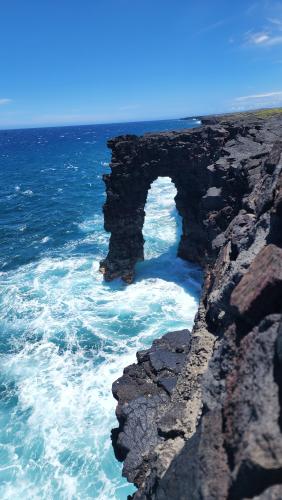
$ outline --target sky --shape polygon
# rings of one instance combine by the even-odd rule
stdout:
[[[0,129],[12,128],[97,123],[107,123],[174,118],[200,114],[217,113],[263,107],[282,106],[282,0],[101,0],[0,0]]]

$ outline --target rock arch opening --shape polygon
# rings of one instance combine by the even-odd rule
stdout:
[[[144,240],[144,259],[147,260],[158,257],[169,252],[176,256],[178,246],[182,231],[182,219],[177,210],[175,202],[175,198],[177,194],[176,188],[170,177],[159,177],[153,181],[148,192],[145,207],[145,217],[142,232]]]

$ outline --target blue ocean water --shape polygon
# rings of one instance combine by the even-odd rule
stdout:
[[[150,345],[153,339],[168,331],[192,325],[200,289],[201,271],[175,257],[180,222],[174,206],[175,187],[168,178],[157,179],[148,194],[144,231],[146,260],[137,266],[136,282],[128,287],[119,280],[107,285],[98,271],[99,261],[106,255],[109,235],[103,229],[102,207],[105,197],[102,174],[109,171],[110,152],[105,145],[108,138],[125,133],[141,134],[151,131],[179,129],[195,126],[194,122],[173,120],[168,121],[7,131],[0,131],[0,415],[0,499],[83,500],[123,500],[135,489],[121,477],[121,466],[114,458],[110,438],[110,430],[115,424],[115,402],[111,394],[111,383],[121,374],[124,367],[134,361],[136,351]]]

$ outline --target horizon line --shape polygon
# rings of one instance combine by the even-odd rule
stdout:
[[[72,124],[52,125],[40,125],[34,126],[28,125],[5,128],[0,128],[1,132],[7,131],[20,130],[29,130],[47,128],[53,128],[72,127],[89,126],[112,125],[116,125],[128,123],[141,123],[163,121],[181,120],[185,120],[189,118],[193,119],[194,118],[196,119],[198,115],[191,115],[191,117],[176,117],[170,118],[172,117],[162,118],[156,118],[137,120],[106,122],[92,123],[76,123]],[[205,116],[202,113],[201,116]]]
[[[261,110],[276,109],[282,109],[282,106],[273,106],[267,106],[242,110],[220,112],[210,113],[201,113],[179,117],[156,118],[144,119],[140,120],[120,121],[107,122],[91,123],[76,123],[72,124],[52,125],[42,125],[32,126],[28,125],[3,128],[2,129],[0,125],[0,132],[22,130],[31,130],[49,128],[81,127],[86,126],[114,125],[136,123],[142,123],[151,122],[180,120],[199,119],[205,116],[219,116],[223,115],[245,113],[249,112],[253,112]]]

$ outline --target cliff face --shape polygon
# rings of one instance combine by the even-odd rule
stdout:
[[[119,427],[113,431],[113,444],[118,459],[124,460],[124,475],[139,488],[133,499],[180,500],[241,499],[245,498],[282,499],[282,188],[282,119],[278,116],[265,120],[249,116],[241,119],[217,119],[214,124],[190,131],[120,137],[108,142],[113,151],[111,175],[105,176],[107,199],[104,209],[106,230],[111,232],[109,253],[100,268],[108,280],[120,276],[130,283],[134,278],[134,263],[143,258],[143,238],[144,206],[150,184],[159,176],[170,176],[177,188],[176,205],[183,219],[183,232],[179,246],[179,256],[202,264],[205,270],[204,286],[193,331],[172,332],[155,342],[151,349],[138,353],[137,363],[125,369],[124,374],[113,386],[113,393],[118,401],[117,412]]]

